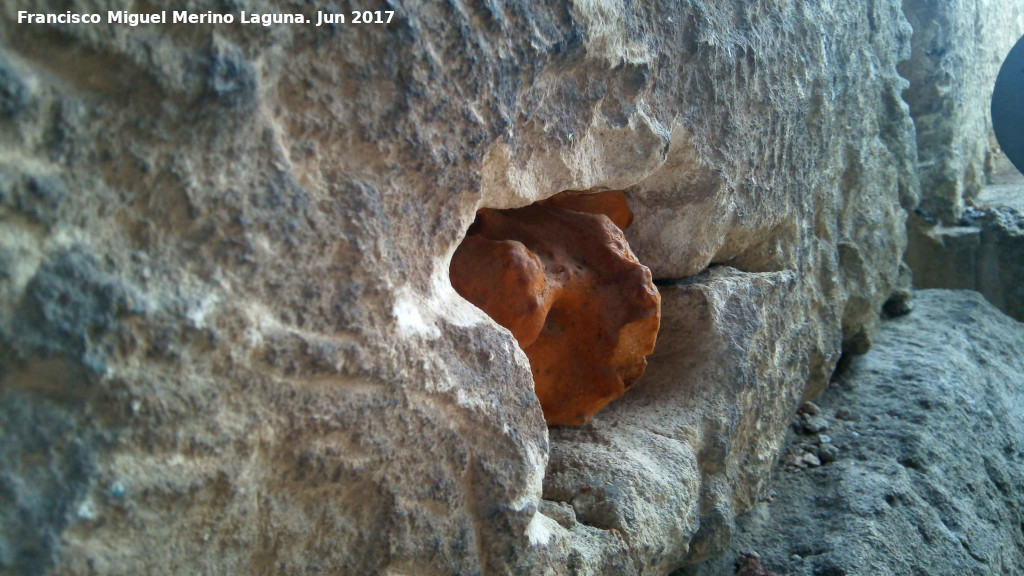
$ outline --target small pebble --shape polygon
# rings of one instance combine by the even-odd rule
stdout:
[[[836,418],[842,420],[852,420],[852,413],[846,408],[840,408],[836,410],[835,415]]]
[[[829,426],[828,421],[819,416],[812,416],[804,415],[803,420],[802,427],[805,433],[812,434],[816,434],[828,430]]]
[[[819,457],[821,462],[826,464],[829,463],[834,462],[838,459],[839,449],[833,445],[829,444],[824,444],[819,449]]]
[[[799,459],[803,464],[808,467],[817,467],[821,466],[821,460],[817,456],[812,453],[806,453]]]
[[[820,444],[828,444],[832,443],[832,439],[829,435],[822,434],[818,436],[818,440]]]
[[[821,410],[815,403],[808,401],[804,402],[798,410],[798,413],[803,414],[807,414],[812,416],[820,414]]]
[[[803,557],[798,554],[793,554],[790,558],[790,560],[794,562],[798,562],[802,561]]]
[[[96,509],[91,497],[82,502],[78,509],[77,513],[79,518],[86,521],[92,521],[96,519]]]

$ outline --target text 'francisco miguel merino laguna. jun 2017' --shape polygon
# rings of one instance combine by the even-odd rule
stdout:
[[[101,13],[78,13],[69,11],[60,13],[36,13],[25,11],[18,11],[18,24],[99,24],[103,23],[136,26],[150,24],[231,24],[237,22],[241,24],[269,26],[280,24],[313,24],[317,26],[339,24],[389,24],[394,16],[393,10],[361,11],[351,11],[350,13],[318,11],[314,17],[299,13],[284,14],[280,13],[256,13],[241,11],[237,16],[232,13],[173,11],[166,11],[147,13],[135,13],[127,11],[107,11],[105,19]]]

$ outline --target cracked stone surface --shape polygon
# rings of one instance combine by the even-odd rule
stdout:
[[[15,0],[0,5],[0,373],[3,439],[0,460],[0,569],[17,574],[666,574],[723,549],[736,515],[762,495],[792,411],[822,389],[842,351],[870,347],[881,307],[898,283],[905,214],[916,203],[915,137],[896,64],[911,55],[911,30],[897,0],[860,3],[715,0],[696,2],[394,2],[395,19],[387,26],[18,26],[15,13],[50,3]],[[665,290],[663,326],[643,379],[581,429],[547,429],[528,361],[512,334],[456,293],[447,276],[452,256],[480,208],[517,209],[565,190],[624,190],[635,215],[626,240]],[[251,0],[246,11],[316,13],[308,1]],[[90,11],[124,10],[120,0],[94,0]],[[222,10],[222,2],[194,0],[193,10]]]
[[[817,468],[795,468],[782,461],[776,470],[771,497],[740,519],[729,555],[684,572],[693,576],[731,574],[730,560],[747,551],[759,552],[764,566],[776,574],[799,576],[825,574],[960,574],[981,576],[1018,573],[1024,570],[1024,534],[1021,530],[1024,490],[1024,326],[998,311],[974,291],[927,290],[916,293],[914,312],[885,322],[872,352],[852,359],[817,403],[830,425],[826,446],[833,447],[835,459]],[[787,445],[806,444],[812,436],[791,432]]]

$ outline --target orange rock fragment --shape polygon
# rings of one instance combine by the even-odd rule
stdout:
[[[556,195],[548,199],[538,202],[538,204],[558,208],[562,208],[590,214],[605,214],[620,230],[624,230],[633,222],[633,215],[629,207],[624,193],[620,191],[611,191],[596,193],[576,193],[568,191]]]
[[[612,400],[622,395],[642,374],[646,366],[645,356],[653,351],[660,322],[660,296],[649,271],[631,252],[622,231],[633,219],[623,192],[581,193],[565,192],[522,209],[502,210],[482,209],[453,258],[449,272],[455,290],[512,332],[530,360],[536,391],[549,425],[583,424]]]

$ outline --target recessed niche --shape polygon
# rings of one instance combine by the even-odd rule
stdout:
[[[634,255],[622,233],[633,218],[624,194],[620,191],[590,192],[567,191],[522,208],[501,210],[482,208],[453,256],[449,276],[456,291],[511,332],[529,359],[536,392],[549,425],[582,425],[640,378],[646,367],[646,356],[653,351],[660,323],[660,295],[649,270]]]

